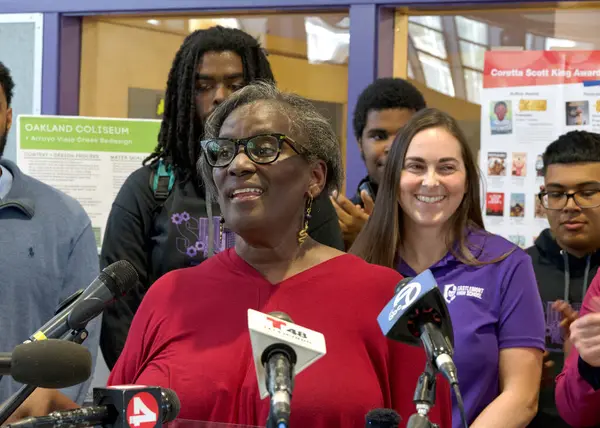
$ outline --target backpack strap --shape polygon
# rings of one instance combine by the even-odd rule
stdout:
[[[173,187],[175,180],[175,176],[172,165],[166,166],[163,159],[160,159],[156,170],[152,172],[150,179],[150,184],[156,200],[163,201],[167,199]]]

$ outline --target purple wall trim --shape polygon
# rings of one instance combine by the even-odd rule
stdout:
[[[361,179],[368,175],[354,134],[353,123],[354,108],[361,92],[379,76],[391,76],[393,64],[393,9],[381,8],[372,4],[350,6],[350,47],[348,73],[347,131],[346,156],[346,195],[353,195]]]
[[[80,68],[81,50],[81,17],[62,16],[61,20],[60,53],[58,114],[75,116],[79,114]]]
[[[42,68],[42,92],[41,113],[49,115],[57,114],[58,110],[59,74],[59,64],[60,52],[59,48],[60,40],[60,15],[57,13],[45,13],[43,21],[43,45]]]
[[[38,13],[43,12],[83,14],[90,13],[132,12],[147,11],[151,12],[217,9],[222,10],[234,9],[287,8],[323,8],[335,6],[347,7],[352,4],[390,6],[405,6],[425,4],[449,7],[456,5],[466,5],[504,3],[519,3],[519,0],[507,0],[503,1],[493,0],[414,0],[410,1],[378,0],[217,0],[146,0],[142,2],[138,0],[105,0],[101,1],[61,0],[44,1],[40,0],[0,0],[0,13]],[[530,0],[529,3],[539,3],[546,2],[546,0]]]

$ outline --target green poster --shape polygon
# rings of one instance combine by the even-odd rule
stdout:
[[[136,120],[46,116],[19,116],[18,137],[21,150],[61,150],[85,152],[151,153],[156,146],[158,133],[160,129],[160,121],[154,120]]]
[[[17,118],[17,163],[24,172],[78,200],[91,219],[98,246],[100,247],[106,223],[112,204],[122,185],[130,174],[142,167],[143,161],[156,148],[161,121],[142,119],[121,119],[54,116],[32,116],[22,115]]]

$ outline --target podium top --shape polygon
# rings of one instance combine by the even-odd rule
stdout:
[[[182,419],[175,419],[174,421],[168,424],[168,428],[265,428],[263,427],[247,425],[231,424],[227,423],[203,421]]]

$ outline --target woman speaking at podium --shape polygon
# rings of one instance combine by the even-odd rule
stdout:
[[[220,105],[208,120],[202,156],[199,162],[207,192],[217,197],[227,228],[236,234],[235,247],[219,253],[198,266],[169,272],[150,288],[134,318],[124,349],[108,380],[110,384],[144,384],[172,388],[183,403],[179,418],[185,419],[264,426],[269,413],[269,399],[260,399],[248,329],[247,312],[249,308],[265,313],[280,311],[287,313],[295,323],[324,334],[328,353],[295,378],[290,425],[297,428],[364,427],[365,415],[371,408],[392,407],[406,420],[414,411],[413,394],[426,360],[422,349],[388,341],[378,328],[377,315],[391,298],[401,276],[392,269],[368,264],[357,257],[317,243],[306,234],[312,201],[322,192],[340,188],[342,168],[338,141],[331,127],[309,102],[298,96],[279,92],[274,86],[260,82],[241,89]],[[451,427],[451,403],[448,385],[439,378],[436,404],[430,413],[430,419],[444,427]]]

